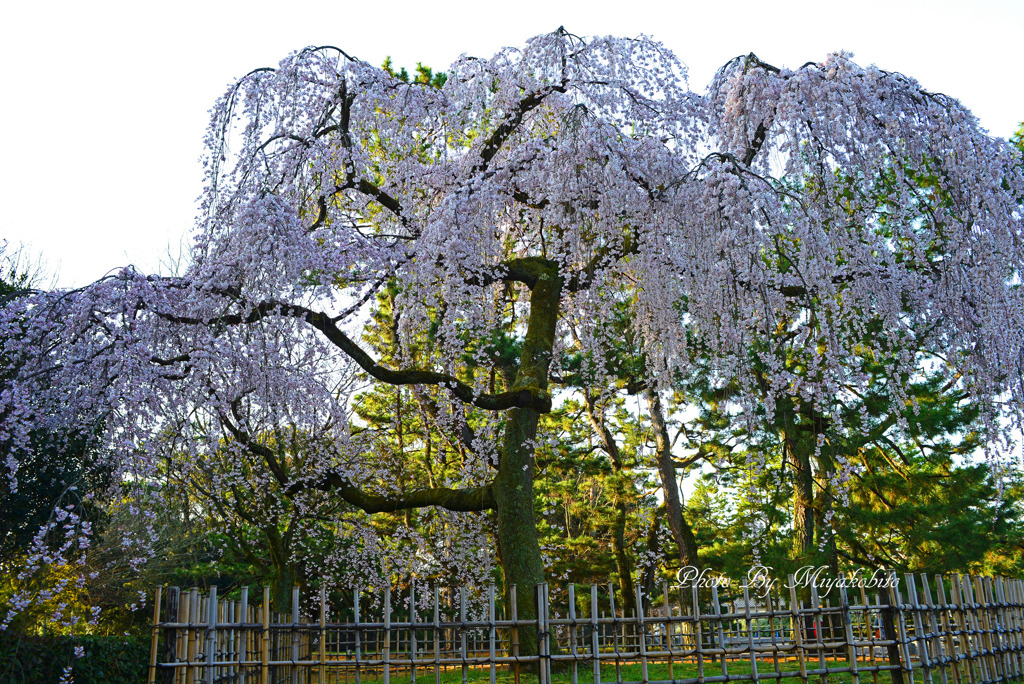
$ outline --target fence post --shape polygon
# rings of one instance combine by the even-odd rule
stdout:
[[[672,607],[670,601],[670,596],[667,582],[663,581],[662,586],[663,599],[665,607],[665,614],[666,620],[664,624],[665,648],[669,653],[668,672],[668,676],[669,680],[674,680],[674,656],[672,638],[673,627],[672,622]]]
[[[943,653],[939,622],[937,616],[937,609],[932,596],[928,576],[921,572],[920,576],[926,604],[928,618],[927,625],[930,632],[930,638],[928,642],[930,646],[929,659],[934,655],[943,684],[949,683],[945,657]]]
[[[325,659],[326,643],[326,587],[322,584],[320,588],[320,613],[319,636],[319,666],[318,679],[321,683],[326,681]]]
[[[699,601],[699,591],[696,581],[691,585],[691,595],[694,623],[694,630],[693,630],[696,655],[698,680],[703,680],[704,676],[703,630],[701,620],[701,613]]]
[[[598,611],[598,596],[596,584],[591,584],[590,618],[591,628],[591,652],[593,659],[593,680],[594,684],[601,684],[600,653]]]
[[[715,633],[717,637],[717,650],[719,650],[721,674],[728,680],[728,674],[726,656],[726,642],[725,640],[722,614],[717,588],[717,583],[712,583],[711,589],[712,595],[712,605],[714,612],[716,628]]]
[[[535,584],[535,594],[537,610],[538,668],[538,678],[539,684],[550,684],[550,665],[548,647],[548,636],[547,612],[548,608],[547,595],[547,583]]]
[[[649,680],[648,664],[646,644],[646,635],[643,604],[642,588],[639,582],[635,585],[636,603],[637,637],[641,663],[641,668],[642,682],[646,684]]]
[[[1005,680],[1007,676],[1006,657],[1002,645],[1002,637],[1003,631],[998,608],[993,589],[993,584],[991,576],[977,579],[985,604],[985,619],[987,631],[987,641],[992,655],[992,659],[995,672],[1000,680]]]
[[[185,679],[186,684],[193,684],[198,673],[198,666],[194,664],[198,650],[198,631],[196,628],[197,622],[201,619],[199,613],[201,602],[197,587],[192,587],[189,596],[189,605],[187,635],[187,642],[186,659],[188,663]]]
[[[613,583],[608,582],[609,602],[609,607],[611,619],[613,646],[615,657],[616,678],[617,682],[622,680],[621,667],[621,655],[619,645],[619,638],[618,634],[619,624],[618,616],[615,603],[615,587]]]
[[[300,590],[299,586],[292,586],[291,604],[292,608],[291,613],[290,639],[291,645],[291,665],[290,667],[292,684],[298,684],[298,675],[299,669],[295,662],[300,661],[300,636],[298,628],[300,617],[299,612],[300,594]]]
[[[263,586],[262,620],[261,649],[261,684],[269,684],[269,666],[270,628],[270,586]]]
[[[900,643],[897,637],[896,622],[897,601],[892,584],[897,579],[895,573],[890,571],[887,575],[888,597],[887,605],[881,611],[882,623],[886,638],[892,643],[887,644],[888,662],[894,669],[890,671],[893,684],[904,684],[902,655],[900,648]]]
[[[818,668],[824,672],[820,675],[821,684],[828,684],[828,676],[824,673],[827,667],[825,659],[825,652],[823,634],[824,621],[823,620],[824,610],[817,589],[816,583],[812,581],[810,585],[811,601],[811,611],[812,625],[815,647],[818,654]]]
[[[517,601],[517,585],[513,584],[509,588],[509,600],[512,624],[511,631],[511,644],[512,654],[515,659],[513,663],[513,676],[514,684],[520,684],[519,644],[518,618]],[[437,614],[435,608],[435,621]]]
[[[795,648],[798,658],[801,680],[806,683],[808,679],[807,675],[805,651],[803,643],[803,621],[800,612],[796,589],[796,582],[793,574],[788,574],[788,585],[790,592],[790,601],[791,625],[794,636]],[[902,684],[902,681],[894,681],[893,684]]]
[[[211,585],[208,600],[208,609],[206,637],[205,639],[206,663],[204,678],[207,684],[213,684],[215,675],[216,645],[217,610],[218,606],[217,593],[217,586]]]
[[[434,674],[435,684],[440,684],[441,680],[440,667],[441,653],[439,597],[439,587],[435,584],[433,591],[433,600],[434,604],[433,619]],[[513,584],[511,588],[512,606],[513,614],[512,641],[511,648],[513,656],[518,656],[517,643],[515,635],[515,588]],[[516,680],[516,684],[518,684],[518,663],[515,664]]]
[[[360,589],[358,586],[354,589],[354,616],[355,638],[355,680],[356,684],[361,684],[361,655],[362,637],[360,627],[360,605],[359,603]]]
[[[390,661],[391,639],[391,614],[390,583],[384,588],[384,608],[383,623],[384,641],[382,650],[383,660],[383,684],[390,684]],[[465,658],[465,649],[463,654]]]
[[[977,608],[972,588],[972,578],[970,574],[960,577],[961,604],[964,612],[964,627],[972,634],[972,652],[977,651],[976,660],[982,681],[987,682],[991,680],[987,660],[985,656],[985,650],[977,617]]]
[[[756,652],[754,642],[754,629],[752,623],[750,605],[749,582],[745,579],[743,583],[744,615],[746,625],[749,654],[751,665],[751,674],[754,682],[758,682],[758,673]]]
[[[409,591],[409,636],[407,644],[409,651],[409,659],[411,662],[410,670],[411,674],[411,684],[416,684],[417,657],[416,614],[416,601],[415,582],[410,580]],[[494,656],[492,647],[492,662]]]
[[[150,684],[156,684],[156,670],[158,645],[160,626],[159,628],[160,606],[162,595],[162,587],[157,585],[154,604],[154,612],[152,626],[151,648],[149,669],[147,682]]]
[[[847,646],[847,652],[848,664],[851,674],[852,684],[859,684],[858,660],[857,658],[851,611],[845,584],[841,582],[839,584],[839,590],[841,605],[841,618],[843,625],[844,635]]]
[[[179,587],[169,587],[165,597],[166,605],[165,613],[168,622],[180,622]],[[164,662],[176,662],[178,650],[177,638],[178,632],[177,628],[165,628],[164,633]],[[161,678],[165,684],[172,684],[178,680],[177,674],[178,668],[167,669]]]
[[[915,638],[918,645],[918,655],[923,671],[923,681],[927,684],[932,684],[931,664],[928,651],[928,643],[926,639],[927,628],[924,624],[924,615],[918,598],[915,580],[912,573],[906,573],[907,591],[912,608]]]
[[[495,684],[496,678],[496,628],[495,624],[496,620],[495,588],[492,583],[488,588],[488,603],[489,609],[488,616],[488,633],[489,655],[490,660],[489,665],[489,684]],[[414,616],[415,604],[413,601],[412,613]],[[415,645],[415,630],[413,630],[413,637]],[[415,676],[413,677],[412,684],[415,684]]]
[[[461,678],[462,683],[466,684],[468,677],[468,650],[466,630],[464,624],[460,624],[459,632],[460,636]],[[465,586],[461,586],[459,590],[459,619],[461,623],[466,623],[466,605]]]

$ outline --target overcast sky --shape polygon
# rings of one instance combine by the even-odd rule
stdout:
[[[994,135],[1008,137],[1024,117],[1024,95],[1018,50],[1024,30],[1024,0],[840,2],[734,1],[601,3],[521,0],[508,4],[495,1],[414,3],[335,0],[330,2],[186,1],[173,3],[80,1],[6,3],[0,14],[0,54],[4,68],[0,126],[5,138],[0,153],[0,237],[41,255],[64,287],[82,285],[128,263],[150,272],[188,240],[201,183],[200,155],[208,108],[232,80],[258,66],[274,65],[289,52],[310,44],[332,44],[376,65],[390,54],[397,66],[413,67],[418,60],[441,70],[463,53],[482,56],[562,25],[575,34],[651,35],[671,48],[690,67],[690,87],[702,92],[717,67],[737,55],[753,51],[771,64],[794,67],[840,49],[853,51],[857,62],[908,73],[929,89],[960,98]]]

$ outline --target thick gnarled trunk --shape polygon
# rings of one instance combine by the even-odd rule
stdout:
[[[506,597],[512,584],[517,586],[517,610],[519,618],[532,619],[537,615],[533,588],[544,581],[544,571],[534,513],[534,494],[533,490],[535,441],[540,415],[538,411],[528,408],[516,408],[509,411],[501,447],[498,472],[493,487],[495,514]],[[538,390],[546,393],[563,282],[554,268],[541,270],[533,284],[530,301],[531,309],[519,367],[512,390]],[[523,654],[534,653],[536,648],[536,630],[520,628],[520,647]]]

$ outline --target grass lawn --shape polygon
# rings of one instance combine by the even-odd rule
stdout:
[[[695,662],[674,662],[670,671],[668,663],[648,663],[648,681],[667,681],[698,680],[699,672]],[[731,660],[727,668],[728,680],[724,679],[720,663],[706,660],[703,667],[705,680],[738,682],[751,681],[752,666],[749,660]],[[768,682],[777,681],[801,683],[799,662],[795,660],[779,660],[778,671],[783,673],[783,677],[777,677],[775,663],[770,660],[757,662],[758,681]],[[633,662],[616,666],[614,662],[604,662],[601,667],[601,683],[643,682],[641,665]],[[819,660],[815,659],[806,663],[808,675],[807,680],[810,684],[853,684],[854,680],[850,672],[837,672],[821,673]],[[323,682],[317,682],[315,674],[311,680],[320,684],[355,684],[354,670],[329,672]],[[859,684],[893,684],[890,672],[874,673],[861,671],[859,678]],[[490,675],[488,668],[466,668],[465,681],[474,684],[483,684],[489,681]],[[576,684],[593,684],[593,665],[587,661],[577,664]],[[440,680],[443,684],[460,684],[463,680],[463,673],[460,667],[441,669]],[[573,684],[573,673],[568,664],[562,664],[564,670],[552,672],[551,684]],[[416,668],[416,684],[430,684],[435,682],[435,673],[431,667]],[[363,672],[360,678],[360,684],[383,684],[381,671]],[[410,682],[412,678],[410,671],[393,669],[389,679],[396,684]],[[513,672],[497,670],[495,679],[498,684],[515,684]],[[520,675],[520,683],[531,684],[538,681],[537,674],[528,672],[524,669]],[[847,668],[846,660],[825,660],[825,668]],[[915,684],[922,684],[921,671],[915,671]],[[872,664],[868,662],[858,664],[861,669]],[[910,684],[909,678],[904,677],[904,684]],[[965,670],[963,679],[970,681]],[[941,681],[935,672],[935,682]],[[877,665],[885,664],[880,660]]]

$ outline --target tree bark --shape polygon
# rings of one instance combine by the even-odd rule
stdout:
[[[808,559],[814,549],[815,527],[814,495],[811,462],[811,454],[813,450],[806,435],[800,434],[795,425],[787,425],[783,432],[785,453],[794,475],[793,514],[793,546],[794,558],[804,560]]]
[[[623,465],[620,451],[613,435],[605,423],[603,409],[598,407],[593,396],[587,391],[585,395],[588,417],[591,425],[602,441],[603,448],[611,460],[614,482],[612,489],[613,501],[616,511],[616,515],[612,530],[611,543],[618,576],[619,589],[622,599],[622,605],[627,615],[636,613],[636,603],[633,582],[633,567],[628,556],[625,538],[625,531],[627,515],[623,478]]]
[[[684,501],[677,482],[675,465],[671,452],[671,444],[660,398],[655,390],[649,388],[644,391],[655,437],[657,466],[665,498],[666,513],[670,529],[678,548],[679,556],[682,566],[691,566],[700,570],[697,541],[691,527],[684,516]]]
[[[536,610],[533,588],[544,581],[544,571],[534,512],[534,494],[533,490],[535,442],[540,413],[532,408],[514,408],[509,411],[500,451],[499,465],[493,488],[498,539],[507,601],[510,585],[517,586],[517,611],[520,619],[536,619]],[[541,395],[547,395],[549,368],[553,349],[563,283],[555,269],[548,269],[541,272],[532,287],[530,313],[518,371],[512,391],[527,391]],[[536,629],[520,627],[520,652],[525,655],[536,654],[537,638]]]

